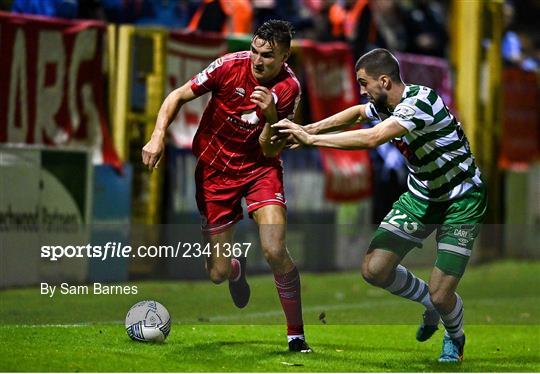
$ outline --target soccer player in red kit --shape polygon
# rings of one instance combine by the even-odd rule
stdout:
[[[245,198],[249,215],[258,225],[262,250],[273,272],[278,293],[286,317],[289,351],[312,352],[304,338],[299,273],[289,254],[285,243],[286,209],[283,185],[283,172],[279,155],[285,144],[285,139],[272,142],[271,137],[275,135],[271,125],[284,118],[292,118],[300,98],[301,89],[298,81],[286,62],[289,56],[292,30],[288,21],[270,20],[262,25],[254,34],[250,51],[232,53],[219,58],[185,84],[168,95],[161,106],[151,139],[142,150],[143,163],[150,168],[156,167],[164,152],[165,131],[184,104],[210,91],[212,96],[205,110],[193,142],[193,151],[198,160],[195,174],[197,203],[203,219],[202,230],[211,246],[212,255],[206,258],[206,268],[210,278],[216,285],[228,279],[230,292],[236,307],[243,308],[248,304],[250,289],[245,276],[246,256],[231,259],[216,251],[216,245],[231,243],[235,224],[242,218],[241,198]]]

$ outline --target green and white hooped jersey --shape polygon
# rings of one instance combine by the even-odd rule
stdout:
[[[408,179],[408,187],[411,193],[422,199],[433,201],[444,201],[451,200],[461,197],[474,186],[482,186],[481,173],[475,162],[467,139],[460,125],[444,104],[440,96],[433,90],[427,87],[416,85],[406,85],[401,101],[395,108],[391,116],[407,129],[408,133],[393,141],[407,160],[407,165],[410,172]]]

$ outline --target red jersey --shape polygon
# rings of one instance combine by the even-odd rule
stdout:
[[[191,80],[191,88],[197,96],[212,91],[212,97],[205,110],[193,141],[193,152],[199,161],[220,171],[232,173],[252,173],[259,166],[280,165],[279,157],[268,158],[263,155],[258,139],[266,121],[260,108],[249,100],[256,86],[264,86],[270,89],[273,95],[279,119],[292,118],[299,102],[301,92],[300,83],[286,63],[276,78],[265,84],[258,82],[252,73],[250,51],[228,54],[216,60]]]

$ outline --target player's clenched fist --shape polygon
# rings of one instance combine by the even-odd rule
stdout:
[[[267,87],[261,86],[256,86],[253,92],[250,96],[250,101],[258,105],[261,109],[266,117],[267,121],[274,122],[274,120],[277,120],[277,116],[274,98],[271,91]]]
[[[263,111],[269,108],[273,103],[273,98],[271,93],[269,89],[263,86],[256,86],[253,92],[250,97],[250,98],[252,102],[257,104]]]
[[[151,140],[143,147],[142,152],[142,158],[143,164],[147,166],[150,171],[154,168],[157,168],[160,160],[163,155],[165,147],[164,142],[162,138],[156,138],[153,136]]]

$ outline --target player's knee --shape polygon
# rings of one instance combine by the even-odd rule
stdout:
[[[288,256],[285,246],[284,240],[278,240],[274,242],[262,242],[262,250],[266,259],[270,264],[284,261]]]
[[[265,249],[264,254],[265,258],[269,264],[273,267],[277,266],[279,267],[280,265],[288,260],[288,256],[286,251],[282,248],[270,248],[266,250]]]
[[[226,280],[228,279],[229,273],[228,269],[223,269],[215,267],[209,270],[208,269],[208,274],[211,281],[215,284],[220,284]]]
[[[386,282],[388,275],[384,268],[378,266],[372,261],[365,259],[362,264],[361,268],[361,272],[362,276],[366,282],[372,285],[382,287]]]
[[[361,273],[364,280],[368,283],[372,285],[377,285],[377,277],[375,272],[370,268],[368,264],[364,263],[363,262],[361,269]]]

